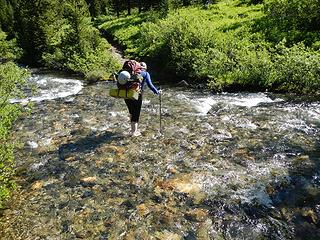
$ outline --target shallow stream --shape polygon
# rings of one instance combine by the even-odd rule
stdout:
[[[149,90],[145,91],[140,126],[142,137],[129,137],[129,119],[124,101],[109,97],[107,89],[111,87],[111,83],[101,83],[86,85],[79,80],[47,75],[33,75],[31,80],[41,88],[36,95],[23,100],[11,100],[17,104],[34,101],[32,113],[19,119],[15,126],[15,140],[18,145],[16,153],[18,187],[7,209],[0,212],[0,239],[177,239],[320,239],[320,101],[309,98],[301,99],[267,93],[212,94],[205,92],[165,86],[161,99],[162,113],[160,135],[159,98]]]

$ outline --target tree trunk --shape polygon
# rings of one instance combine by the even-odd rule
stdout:
[[[131,0],[127,0],[128,14],[129,15],[131,15]]]
[[[138,9],[139,15],[142,11],[142,4],[141,0],[138,0]]]
[[[117,17],[118,19],[120,16],[120,0],[116,0],[116,6],[115,6]]]

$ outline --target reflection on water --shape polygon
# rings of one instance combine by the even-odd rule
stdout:
[[[138,138],[129,138],[128,114],[123,100],[108,97],[109,84],[101,83],[84,87],[80,93],[71,99],[61,98],[51,101],[42,101],[35,105],[32,114],[21,119],[16,125],[16,137],[24,146],[16,151],[19,190],[13,197],[12,205],[2,212],[1,236],[5,239],[236,239],[319,239],[320,214],[319,119],[319,101],[287,101],[286,97],[263,93],[222,94],[216,95],[172,88],[166,88],[162,97],[162,135],[159,135],[159,98],[149,92],[145,93],[141,121],[142,136]]]

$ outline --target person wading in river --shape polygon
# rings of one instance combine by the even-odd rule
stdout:
[[[141,83],[141,92],[139,96],[138,100],[129,99],[125,99],[125,102],[129,111],[130,115],[131,127],[131,133],[130,131],[131,136],[140,136],[141,134],[138,128],[139,119],[142,105],[142,99],[143,91],[145,84],[147,84],[150,90],[155,94],[159,95],[160,91],[154,86],[151,80],[150,74],[147,71],[147,66],[145,62],[140,63],[142,70],[140,74],[141,75],[143,79]]]

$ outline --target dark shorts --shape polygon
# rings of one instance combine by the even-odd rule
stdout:
[[[125,99],[125,102],[128,108],[129,112],[131,115],[131,122],[139,122],[139,120],[142,104],[142,96],[140,93],[138,100]]]

